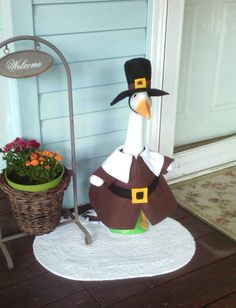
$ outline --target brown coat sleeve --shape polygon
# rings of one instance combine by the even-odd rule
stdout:
[[[167,170],[169,166],[169,165],[175,160],[169,157],[165,156],[164,157],[164,161],[160,174],[166,174],[167,172]]]

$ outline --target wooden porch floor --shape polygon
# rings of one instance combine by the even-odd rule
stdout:
[[[178,208],[172,217],[181,222],[193,235],[196,241],[196,254],[190,263],[181,269],[172,273],[156,277],[122,280],[107,282],[83,282],[64,279],[54,275],[42,267],[36,260],[33,254],[32,247],[33,237],[25,237],[6,243],[13,260],[15,266],[14,270],[8,270],[3,256],[0,251],[0,307],[5,308],[20,307],[24,308],[43,307],[67,308],[74,307],[120,307],[124,308],[165,307],[180,307],[193,308],[204,307],[231,308],[236,307],[236,244],[222,235],[181,208]],[[4,235],[14,233],[17,229],[14,219],[11,214],[8,201],[0,191],[0,221]],[[86,266],[86,264],[78,264],[78,266]]]

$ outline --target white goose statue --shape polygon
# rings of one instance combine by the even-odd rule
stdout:
[[[145,232],[148,228],[148,221],[155,224],[161,221],[172,213],[176,206],[176,202],[172,193],[163,176],[171,167],[173,159],[149,150],[144,145],[144,119],[150,119],[151,96],[160,96],[168,94],[161,90],[151,88],[151,64],[149,60],[142,58],[137,58],[125,62],[125,71],[129,89],[121,93],[112,101],[111,105],[115,104],[124,98],[129,96],[129,104],[130,110],[128,127],[125,141],[123,146],[119,147],[105,160],[100,168],[96,170],[90,178],[90,186],[89,195],[91,205],[96,212],[99,219],[115,233],[130,234],[136,234]]]

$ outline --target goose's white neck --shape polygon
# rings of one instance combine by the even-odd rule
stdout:
[[[144,147],[144,140],[143,133],[144,119],[141,115],[134,113],[131,109],[130,111],[129,120],[127,132],[125,141],[123,149],[123,152],[134,156],[137,158],[139,154],[143,151]]]

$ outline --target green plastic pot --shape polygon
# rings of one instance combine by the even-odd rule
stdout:
[[[63,165],[61,165],[62,167],[62,173],[55,179],[46,183],[33,185],[28,185],[20,184],[16,183],[9,179],[6,172],[4,173],[6,181],[11,188],[18,190],[29,192],[36,192],[45,191],[54,188],[62,181],[64,173],[65,170]]]

